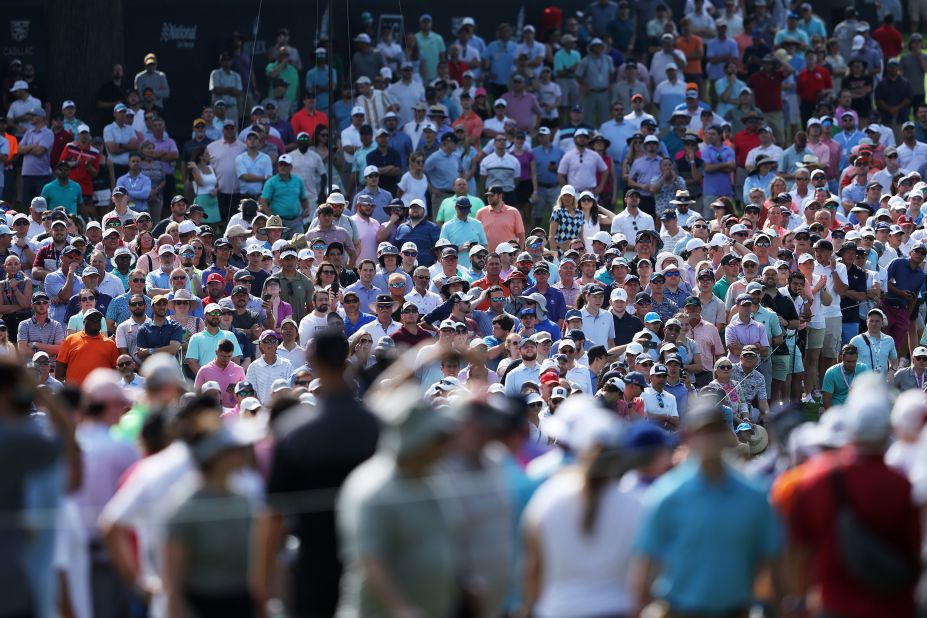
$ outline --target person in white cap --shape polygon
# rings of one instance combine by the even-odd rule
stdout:
[[[22,80],[16,80],[9,90],[12,95],[10,105],[6,116],[13,133],[19,138],[32,126],[29,120],[32,111],[38,108],[42,107],[42,102],[38,99],[30,94],[28,82]]]
[[[366,115],[363,106],[354,106],[351,110],[351,115],[350,124],[345,129],[341,131],[341,140],[343,155],[347,166],[353,165],[354,161],[354,153],[362,147],[360,132],[360,128],[365,123]]]
[[[239,180],[241,197],[248,197],[255,199],[260,195],[264,184],[273,174],[273,163],[268,155],[261,151],[261,136],[255,131],[245,129],[245,141],[246,151],[238,155],[235,160],[236,173]]]

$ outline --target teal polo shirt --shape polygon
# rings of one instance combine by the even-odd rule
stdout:
[[[441,229],[440,237],[449,240],[459,248],[466,242],[477,242],[487,248],[488,242],[482,223],[472,217],[468,217],[467,221],[462,221],[455,216],[455,217],[444,224]]]
[[[188,345],[185,359],[196,359],[201,367],[215,359],[216,355],[216,346],[221,340],[226,339],[232,341],[234,346],[233,357],[241,357],[242,353],[236,337],[232,332],[226,331],[220,329],[215,336],[211,335],[208,330],[204,330],[191,336]]]
[[[260,196],[267,200],[272,214],[278,215],[284,219],[294,219],[302,214],[301,200],[306,199],[307,197],[303,181],[292,174],[288,180],[284,180],[278,173],[267,180]]]
[[[50,211],[58,206],[64,206],[68,213],[73,214],[77,214],[82,203],[82,195],[80,185],[72,180],[68,179],[67,184],[62,185],[57,178],[44,186],[41,192],[41,196],[46,200]]]
[[[727,465],[723,476],[716,481],[706,478],[694,457],[690,460],[664,475],[651,488],[646,499],[640,528],[634,543],[634,553],[649,557],[657,563],[659,574],[650,589],[655,597],[666,600],[675,611],[682,613],[719,615],[747,608],[753,600],[753,579],[763,563],[780,552],[783,545],[783,533],[780,521],[770,505],[765,491]]]

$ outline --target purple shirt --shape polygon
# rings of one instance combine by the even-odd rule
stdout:
[[[507,102],[506,115],[516,121],[518,129],[528,132],[532,131],[535,125],[534,120],[534,115],[540,116],[542,112],[537,99],[534,94],[525,91],[519,96],[513,91],[508,91],[501,98]]]
[[[733,342],[743,346],[751,344],[763,347],[769,347],[769,342],[765,327],[759,322],[751,318],[748,323],[743,323],[738,315],[735,315],[728,326],[725,330],[725,342],[729,347]],[[734,364],[740,361],[739,355],[729,351],[728,357]]]
[[[703,194],[713,196],[729,196],[733,194],[733,189],[730,172],[711,172],[705,171],[703,179]],[[731,162],[735,161],[735,156],[733,150],[726,146],[706,146],[702,152],[704,163],[713,165],[724,162]]]
[[[155,152],[169,152],[178,153],[178,149],[175,142],[164,134],[160,140],[157,137],[152,135],[151,140],[155,147]],[[162,167],[165,177],[173,175],[175,162],[171,162],[159,161]]]
[[[517,180],[522,181],[531,180],[531,173],[530,164],[534,159],[533,151],[526,149],[520,154],[515,154],[514,152],[510,152],[519,162],[521,166],[521,173]]]
[[[45,148],[45,152],[39,156],[28,154],[23,156],[22,173],[25,176],[46,176],[51,175],[52,171],[50,165],[50,155],[54,142],[54,135],[50,129],[44,127],[38,130],[34,128],[28,130],[24,135],[20,143],[22,146],[38,144]]]

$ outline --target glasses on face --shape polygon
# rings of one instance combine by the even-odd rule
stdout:
[[[651,361],[645,361],[638,364],[645,367],[649,367],[655,364],[654,363],[651,359]]]
[[[716,368],[721,371],[728,371],[732,370],[733,366],[731,365],[720,365]]]
[[[37,300],[32,302],[35,305],[40,305],[49,304],[49,301],[47,300]]]
[[[418,253],[416,252],[418,251],[406,251],[402,252],[403,255],[409,257],[416,257]]]
[[[747,359],[745,358],[756,359],[757,355],[752,353],[742,353],[741,356],[742,358]]]
[[[665,277],[676,277],[680,276],[680,271],[669,271],[665,272]]]
[[[184,275],[176,275],[171,277],[173,281],[174,280],[185,280],[188,278]]]
[[[146,306],[144,305],[147,304],[143,301],[132,301],[128,303],[130,307]],[[182,302],[180,301],[174,301],[177,302]]]
[[[209,317],[221,317],[223,312],[219,311],[215,311],[205,314]]]
[[[542,402],[535,402],[537,403],[530,404],[527,406],[531,408],[535,408],[539,409],[543,406]]]
[[[708,229],[708,226],[704,225],[696,225],[692,226],[693,231],[694,230],[699,229]]]
[[[80,299],[81,302],[91,301],[95,301],[95,297],[93,296],[81,296]]]
[[[355,298],[351,297],[353,298],[347,298],[342,300],[342,304],[346,305],[349,304],[359,304],[359,300]]]
[[[14,222],[14,226],[19,226],[28,225],[29,223],[28,221],[24,221],[21,220]]]
[[[915,360],[924,362],[927,361],[927,356],[915,356],[914,358]]]
[[[368,344],[372,344],[372,339],[364,338],[363,338],[359,340],[359,344],[361,345]]]
[[[320,274],[325,275],[334,275],[337,273],[333,270],[329,270],[328,269],[320,271]]]

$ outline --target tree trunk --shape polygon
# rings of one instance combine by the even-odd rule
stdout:
[[[104,124],[112,121],[111,111],[96,109],[98,88],[110,78],[113,64],[123,62],[124,44],[124,23],[123,0],[47,0],[46,7],[49,46],[47,80],[52,112],[59,111],[62,102],[67,99],[73,99],[77,106],[77,116],[90,126],[93,135],[101,135]]]

